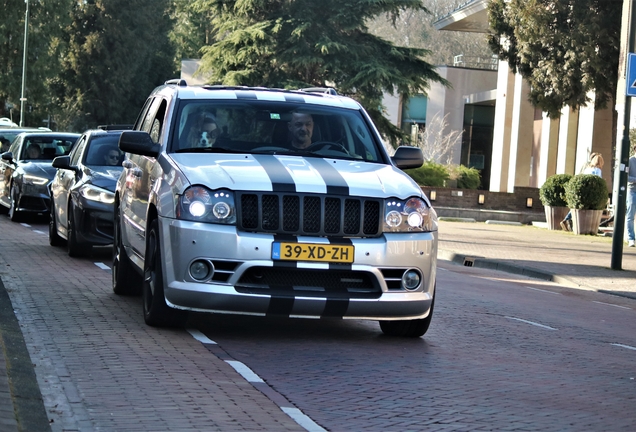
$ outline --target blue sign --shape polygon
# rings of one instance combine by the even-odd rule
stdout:
[[[627,61],[626,82],[626,96],[636,96],[636,54],[632,53],[628,53]]]

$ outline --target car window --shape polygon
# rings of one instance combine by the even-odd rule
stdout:
[[[22,147],[20,158],[22,160],[43,160],[52,161],[55,157],[69,154],[77,138],[70,138],[55,136],[35,136],[33,137],[27,136],[24,140]]]
[[[79,162],[81,154],[86,144],[87,140],[87,136],[83,135],[75,147],[72,151],[70,155],[70,164],[74,166],[76,166]]]
[[[121,166],[122,154],[118,147],[118,143],[120,135],[112,133],[93,137],[86,149],[85,153],[84,162],[86,165],[101,166]],[[119,159],[110,161],[109,158],[110,154],[119,156]]]
[[[171,151],[176,152],[199,151],[208,148],[218,151],[232,151],[254,153],[300,153],[291,145],[292,135],[290,123],[298,112],[310,117],[313,124],[311,135],[312,145],[308,149],[320,156],[348,159],[361,159],[367,161],[380,161],[379,144],[375,141],[366,121],[358,110],[284,102],[255,100],[219,101],[199,101],[182,101],[179,106],[173,135],[171,139]]]

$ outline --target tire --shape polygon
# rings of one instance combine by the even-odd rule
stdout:
[[[144,271],[144,278],[142,290],[144,319],[147,325],[158,327],[179,327],[184,325],[187,318],[187,312],[169,307],[166,303],[164,294],[163,283],[163,274],[159,232],[157,218],[150,225],[150,230],[147,235]]]
[[[411,320],[385,321],[379,321],[380,327],[383,333],[389,336],[417,338],[423,336],[427,331],[432,320],[435,298],[433,298],[429,314],[426,318]]]
[[[18,222],[21,218],[21,213],[17,209],[17,203],[19,202],[19,198],[18,194],[17,187],[12,183],[10,191],[10,205],[8,213],[9,217],[11,221]]]
[[[59,247],[64,245],[64,239],[60,237],[57,231],[57,227],[55,211],[53,200],[51,198],[51,206],[49,224],[49,244],[55,247]]]
[[[129,259],[122,244],[121,230],[120,209],[116,206],[114,214],[114,236],[113,243],[112,284],[113,292],[118,295],[137,295],[141,294],[142,278],[135,269]]]
[[[79,242],[78,243],[76,229],[74,218],[74,213],[73,204],[69,205],[67,220],[67,245],[68,255],[71,257],[82,257],[90,255],[92,250],[92,246],[83,244]]]

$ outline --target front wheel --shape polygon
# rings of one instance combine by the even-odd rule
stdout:
[[[386,321],[379,321],[380,327],[383,333],[390,336],[405,337],[410,337],[415,338],[423,336],[427,331],[430,325],[432,319],[434,306],[434,297],[427,318],[410,320]]]
[[[112,284],[113,292],[118,295],[140,295],[142,280],[140,276],[134,268],[126,253],[122,243],[120,212],[120,208],[116,206],[114,214],[114,235],[112,253],[113,253],[112,272]]]
[[[16,186],[12,183],[10,191],[10,205],[8,213],[10,220],[16,222],[20,220],[21,213],[17,210],[19,202],[19,194]]]
[[[64,245],[64,240],[59,235],[57,231],[57,227],[55,211],[54,203],[51,197],[51,205],[49,225],[49,241],[50,245],[56,247]]]
[[[90,254],[92,250],[91,246],[80,243],[77,238],[77,228],[74,216],[74,210],[73,205],[69,205],[67,219],[67,243],[68,255],[71,257],[79,257],[86,256]]]
[[[150,225],[150,230],[147,236],[144,270],[144,278],[142,291],[143,299],[143,311],[146,324],[157,327],[179,327],[184,325],[187,318],[187,312],[169,307],[166,303],[164,294],[163,279],[163,268],[160,244],[160,239],[157,218]]]

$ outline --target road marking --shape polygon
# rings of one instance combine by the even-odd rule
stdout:
[[[231,366],[244,378],[249,382],[253,382],[264,383],[264,381],[247,366],[241,362],[233,360],[225,360]]]
[[[213,341],[205,336],[203,333],[196,329],[187,329],[187,330],[195,339],[204,344],[215,344],[217,343]]]
[[[613,343],[611,343],[611,345],[628,349],[632,350],[636,350],[636,347],[633,347],[628,345]]]
[[[104,270],[111,270],[110,267],[101,262],[95,262],[94,264],[98,267]]]
[[[599,304],[606,305],[607,305],[619,308],[627,309],[631,309],[631,308],[619,305],[612,304],[603,302],[595,301],[592,302]]]
[[[437,270],[447,271],[449,270],[444,268],[438,267],[437,267]]]
[[[44,232],[39,230],[33,230],[33,232],[40,234],[48,234]]]
[[[19,223],[23,226],[29,228],[31,227],[31,225],[24,223]]]
[[[560,293],[554,292],[552,291],[535,288],[533,287],[526,286],[524,287],[533,290],[542,292],[547,293],[553,294],[560,295]]]
[[[539,327],[551,330],[556,330],[558,329],[554,328],[544,325],[534,322],[513,317],[507,316],[505,316],[505,318],[522,322],[533,325]]]
[[[280,408],[302,427],[308,431],[313,432],[325,431],[325,429],[321,427],[312,420],[306,415],[301,412],[298,408],[284,407]]]

